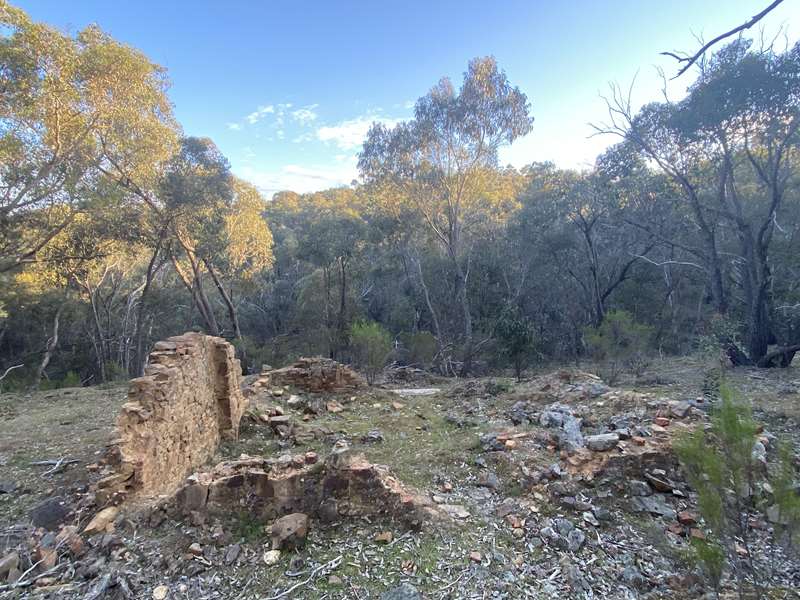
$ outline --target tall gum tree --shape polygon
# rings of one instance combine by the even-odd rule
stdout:
[[[684,101],[649,104],[633,115],[629,101],[617,93],[608,104],[612,123],[597,128],[602,132],[618,134],[677,183],[699,237],[699,243],[684,243],[673,238],[665,241],[701,260],[716,310],[725,316],[734,307],[733,317],[743,321],[744,350],[732,340],[725,340],[726,351],[733,363],[763,366],[787,366],[800,347],[798,340],[786,340],[774,351],[768,347],[777,340],[774,334],[772,305],[773,281],[770,251],[790,183],[797,170],[800,121],[800,45],[779,53],[772,47],[753,50],[750,41],[744,39],[733,42],[699,64],[699,75]],[[732,236],[736,243],[728,248],[726,237]]]
[[[493,57],[472,59],[457,92],[449,79],[443,78],[428,94],[417,101],[413,119],[391,129],[377,123],[372,126],[359,156],[359,169],[366,182],[395,188],[422,216],[430,232],[448,257],[456,287],[456,297],[461,308],[463,327],[462,341],[462,375],[469,373],[475,349],[473,319],[468,290],[470,247],[466,234],[471,224],[479,222],[483,212],[492,210],[491,202],[483,192],[486,174],[497,166],[497,149],[530,132],[532,124],[527,96],[511,85]]]
[[[22,11],[0,0],[0,273],[37,261],[37,255],[79,214],[93,210],[87,198],[99,199],[91,192],[103,178],[140,193],[141,199],[153,201],[145,192],[157,180],[160,167],[174,152],[178,130],[166,92],[168,85],[163,69],[150,62],[143,54],[110,38],[94,25],[70,37],[46,25],[35,23]]]

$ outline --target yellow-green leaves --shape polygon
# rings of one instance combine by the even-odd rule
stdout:
[[[239,179],[234,179],[235,198],[230,211],[225,220],[226,256],[232,272],[237,274],[245,281],[250,280],[260,272],[271,267],[274,261],[272,249],[273,245],[272,235],[263,215],[265,210],[265,200],[254,186]]]

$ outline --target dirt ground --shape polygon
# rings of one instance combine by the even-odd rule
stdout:
[[[664,533],[669,520],[631,510],[625,481],[601,479],[575,489],[570,479],[544,480],[561,458],[534,424],[513,422],[514,407],[532,397],[535,380],[517,383],[508,377],[392,385],[337,397],[341,412],[320,411],[303,422],[301,411],[287,411],[315,435],[302,440],[281,438],[256,418],[244,420],[239,441],[225,444],[211,463],[241,456],[314,450],[324,456],[338,440],[346,440],[373,462],[387,465],[407,485],[433,497],[436,503],[463,506],[468,517],[410,532],[385,519],[346,520],[326,528],[313,523],[305,548],[283,554],[277,564],[267,566],[261,557],[268,548],[264,524],[231,506],[230,518],[198,524],[169,520],[153,528],[134,518],[124,520],[114,536],[89,541],[93,565],[77,564],[45,586],[0,590],[0,598],[151,598],[159,586],[166,586],[169,598],[195,599],[342,598],[377,598],[406,581],[427,598],[489,598],[610,597],[691,598],[703,594],[686,561],[686,539]],[[0,499],[0,554],[23,540],[33,507],[50,497],[80,498],[94,476],[91,466],[99,460],[112,435],[114,419],[127,394],[125,386],[0,395]],[[663,401],[701,398],[705,374],[691,358],[665,360],[654,364],[640,380],[623,380],[618,388],[640,393],[637,407],[624,395],[586,406],[585,426],[599,430],[618,413],[649,419],[649,411]],[[729,384],[754,405],[754,413],[767,430],[800,447],[800,366],[779,370],[739,369],[728,373]],[[800,575],[797,555],[780,555],[781,570],[773,591],[774,598],[796,598]],[[584,539],[576,549],[542,541],[553,524],[579,529]],[[678,492],[664,500],[676,510],[692,509],[692,495],[685,485],[675,485]],[[519,445],[498,450],[492,444],[497,432],[520,433]],[[266,396],[254,399],[251,413],[284,403],[292,390],[279,397]],[[398,396],[388,387],[438,387],[434,395]],[[342,556],[340,565],[323,575],[314,569]],[[82,527],[92,514],[78,510],[71,518]],[[377,534],[391,532],[390,543],[378,543]],[[202,555],[187,552],[195,542],[202,547]]]

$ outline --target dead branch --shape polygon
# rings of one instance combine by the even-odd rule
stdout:
[[[1,381],[12,371],[18,368],[24,367],[24,364],[19,364],[10,367],[6,369],[6,370],[1,377],[0,375],[0,381]]]
[[[673,52],[661,52],[661,55],[668,56],[675,59],[680,63],[685,63],[673,78],[674,79],[678,78],[694,65],[711,47],[725,39],[750,28],[757,23],[784,1],[782,0],[775,0],[763,10],[744,23],[728,31],[717,36],[702,46],[694,55],[688,56],[681,56]]]
[[[643,255],[632,254],[630,255],[634,257],[656,266],[676,265],[679,266],[687,266],[695,268],[702,270],[706,270],[704,267],[696,263],[688,261],[667,260],[660,262],[649,258]]]
[[[307,578],[288,588],[279,594],[268,598],[265,600],[276,600],[288,596],[295,590],[311,582],[319,573],[326,574],[338,567],[341,563],[343,559],[342,555],[339,556],[328,562],[315,568]]]
[[[50,466],[52,467],[46,471],[40,476],[44,477],[61,471],[68,465],[78,463],[81,461],[77,459],[69,459],[65,456],[58,459],[38,461],[31,463],[31,466]]]

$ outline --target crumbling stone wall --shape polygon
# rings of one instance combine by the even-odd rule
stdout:
[[[345,365],[331,359],[320,357],[302,358],[289,366],[262,374],[262,378],[269,377],[268,381],[275,385],[287,385],[314,393],[327,392],[341,392],[364,387],[367,383],[360,375]]]
[[[109,453],[110,472],[97,486],[98,502],[120,501],[131,496],[149,497],[174,492],[188,474],[213,456],[222,439],[236,439],[246,402],[240,387],[241,369],[232,345],[221,338],[195,333],[187,333],[156,344],[144,376],[130,381],[128,401],[123,407],[117,423],[118,436]]]
[[[202,519],[203,514],[227,515],[235,507],[261,519],[267,520],[298,512],[314,515],[327,522],[341,518],[386,515],[414,528],[421,527],[426,521],[447,519],[430,498],[407,488],[391,474],[386,466],[371,464],[362,455],[351,452],[346,446],[334,450],[325,461],[319,461],[316,453],[310,452],[303,455],[284,455],[278,458],[248,457],[221,463],[211,470],[192,474],[174,497],[174,502],[169,508],[185,516]]]

